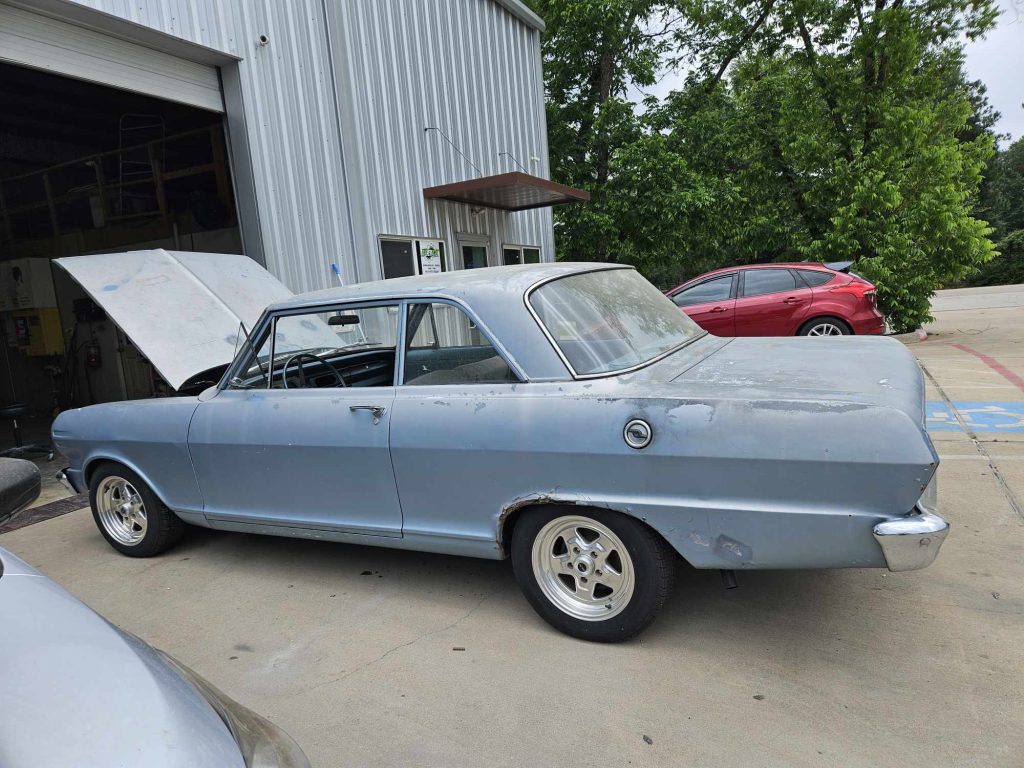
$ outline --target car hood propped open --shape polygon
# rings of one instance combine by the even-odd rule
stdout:
[[[267,305],[291,297],[291,291],[252,259],[242,255],[172,251],[157,249],[60,258],[53,261],[69,273],[150,361],[167,383],[176,390],[197,375],[230,363],[235,353],[240,322],[251,329]]]

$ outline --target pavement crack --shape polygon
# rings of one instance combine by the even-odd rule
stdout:
[[[453,621],[443,626],[424,632],[405,642],[395,645],[380,655],[338,676],[330,678],[294,694],[289,698],[310,692],[317,689],[340,682],[382,661],[389,656],[424,639],[441,633],[454,628],[469,618],[483,606],[490,596],[484,595],[475,605],[462,615]]]
[[[941,385],[920,359],[919,364],[922,370],[934,386],[946,405],[977,450],[987,463],[994,477],[1009,505],[1020,518],[1024,521],[1024,505],[1004,479],[996,463],[974,431],[968,424],[946,393]]]

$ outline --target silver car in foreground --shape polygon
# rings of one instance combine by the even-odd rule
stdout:
[[[229,698],[180,663],[131,634],[118,629],[16,556],[0,547],[0,766],[7,768],[112,768],[120,765],[135,768],[310,768],[307,760],[295,743],[278,727]],[[39,473],[32,462],[0,458],[0,524],[35,499],[39,491]]]
[[[697,568],[740,569],[887,567],[897,571],[924,567],[934,559],[949,527],[935,512],[936,453],[924,428],[924,384],[917,362],[899,342],[882,338],[717,338],[701,330],[633,269],[614,265],[558,264],[471,270],[362,284],[299,296],[270,305],[216,385],[195,396],[102,405],[62,413],[53,426],[54,441],[71,463],[64,476],[77,489],[88,489],[97,526],[114,548],[130,556],[154,556],[176,543],[186,525],[494,558],[509,557],[526,598],[549,623],[574,636],[604,642],[637,634],[654,618],[669,593],[678,556]]]

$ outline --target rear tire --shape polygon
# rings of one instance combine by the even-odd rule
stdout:
[[[151,557],[171,548],[180,540],[184,532],[185,523],[166,507],[138,474],[120,464],[104,463],[93,472],[90,482],[90,503],[95,523],[108,543],[122,554],[133,557]]]
[[[542,618],[558,630],[577,638],[599,642],[617,642],[633,637],[651,623],[663,606],[673,584],[675,572],[674,552],[665,541],[645,525],[625,515],[607,510],[566,507],[548,507],[526,510],[516,524],[511,541],[511,557],[515,575],[526,598]]]
[[[852,330],[848,324],[842,320],[834,317],[819,317],[811,320],[804,324],[799,330],[797,335],[804,336],[829,336],[852,335]]]

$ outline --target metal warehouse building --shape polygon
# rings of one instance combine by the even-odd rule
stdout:
[[[62,256],[149,249],[247,254],[296,292],[405,274],[554,259],[550,205],[584,199],[585,195],[549,181],[540,50],[541,20],[518,0],[36,0],[0,4],[0,305],[5,337],[0,369],[0,403],[22,399],[45,411],[54,400],[85,402],[154,394],[159,383],[130,343],[50,260]]]

